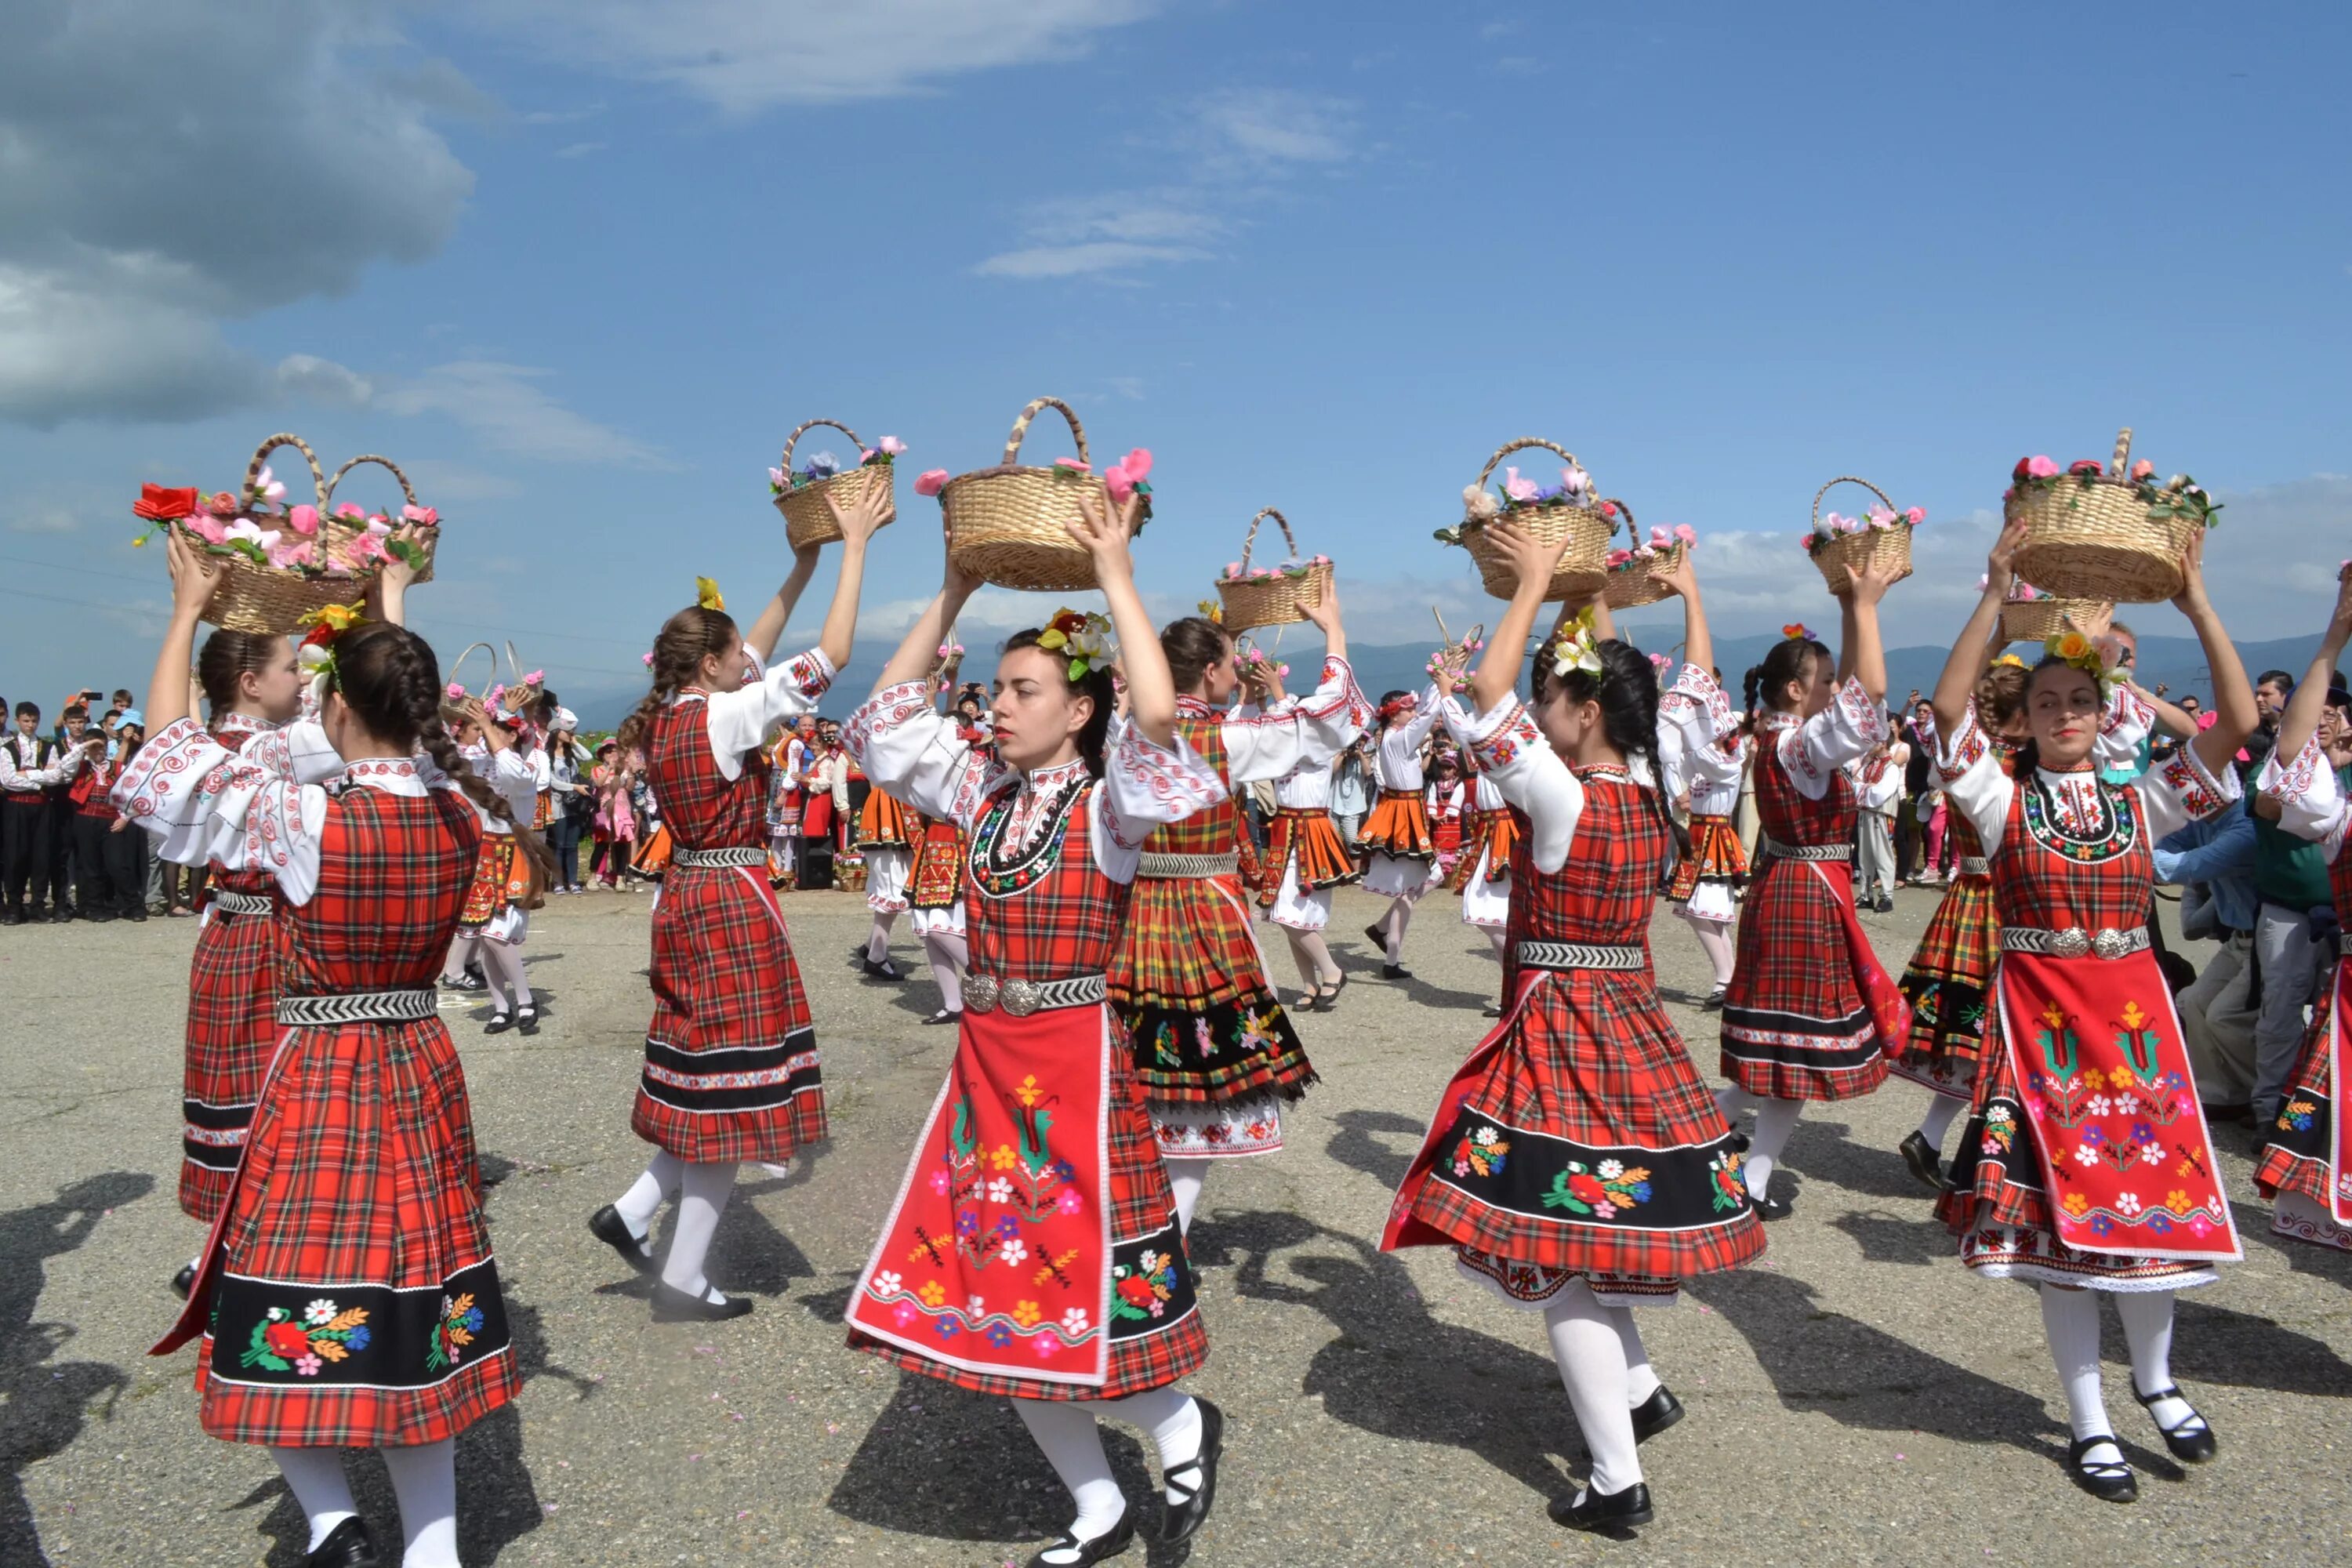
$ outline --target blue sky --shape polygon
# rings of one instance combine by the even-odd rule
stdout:
[[[446,518],[442,571],[415,617],[443,645],[509,637],[562,689],[618,689],[698,572],[751,602],[788,566],[762,472],[793,425],[819,413],[912,443],[907,471],[989,463],[1024,400],[1049,392],[1076,405],[1101,457],[1150,446],[1160,510],[1141,552],[1155,609],[1188,608],[1267,503],[1339,562],[1360,640],[1417,640],[1433,602],[1467,619],[1483,612],[1467,559],[1430,541],[1494,447],[1522,434],[1562,441],[1645,521],[1691,522],[1725,630],[1833,617],[1793,539],[1822,479],[1859,472],[1930,514],[1918,575],[1889,602],[1896,643],[1948,637],[1966,608],[2009,466],[2022,453],[2104,457],[2122,422],[2161,471],[2189,469],[2227,500],[2215,578],[2242,637],[2317,632],[2336,562],[2352,551],[2347,312],[2352,271],[2342,7],[1154,4],[1148,0],[881,0],[862,5],[515,0],[443,5],[21,0],[0,16],[0,141],[18,149],[0,218],[0,691],[49,700],[69,683],[140,684],[163,597],[157,558],[127,548],[139,481],[229,484],[263,433],[299,430],[327,457],[391,453]],[[891,639],[938,581],[937,510],[906,489],[867,588],[865,636]],[[1035,605],[993,595],[972,607],[966,642],[1034,618]],[[1042,460],[1069,448],[1043,420],[1031,448]]]

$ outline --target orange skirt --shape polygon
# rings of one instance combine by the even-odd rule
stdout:
[[[1508,807],[1475,813],[1470,831],[1449,888],[1457,894],[1465,890],[1484,858],[1487,881],[1500,881],[1508,875],[1517,839],[1516,821]]]
[[[1301,895],[1359,880],[1361,875],[1352,861],[1327,807],[1280,808],[1270,825],[1258,903],[1272,908],[1286,874],[1295,875],[1297,887]]]
[[[1423,798],[1420,791],[1390,791],[1384,789],[1360,835],[1360,844],[1366,851],[1383,853],[1396,858],[1433,859],[1435,849]]]
[[[1665,895],[1674,901],[1685,902],[1691,899],[1702,879],[1741,884],[1747,879],[1748,868],[1743,846],[1731,816],[1693,813],[1689,822],[1691,850],[1677,862]]]
[[[630,868],[640,875],[648,876],[663,873],[668,868],[674,858],[675,848],[673,839],[666,826],[657,826],[644,842]]]
[[[485,833],[481,838],[476,874],[460,917],[459,929],[464,934],[477,934],[510,905],[523,902],[530,895],[530,870],[527,859],[519,854],[511,834]]]
[[[871,789],[864,802],[855,842],[857,848],[911,848],[919,837],[919,821],[902,803],[877,788]]]

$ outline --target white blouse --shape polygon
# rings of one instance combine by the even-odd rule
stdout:
[[[1087,774],[1083,759],[1024,774],[958,738],[956,721],[934,711],[927,681],[917,679],[885,688],[855,711],[844,727],[845,749],[860,763],[873,784],[929,817],[952,821],[968,831],[996,795],[1019,791],[1007,828],[1014,845],[1025,848],[1055,816],[1061,796]],[[1130,724],[1112,725],[1104,776],[1088,805],[1090,850],[1097,867],[1115,883],[1133,881],[1144,842],[1159,825],[1181,821],[1228,797],[1218,773],[1179,738],[1173,750],[1159,747]]]
[[[1936,770],[1952,805],[1963,813],[1977,831],[1988,858],[1996,853],[2002,840],[2017,787],[1979,724],[1973,700],[1955,736],[1938,739]],[[2242,795],[2236,771],[2226,767],[2218,777],[2207,770],[2191,747],[2184,746],[2170,759],[2121,789],[2138,795],[2152,841],[2218,812]],[[2056,818],[2071,837],[2095,837],[2106,830],[2107,794],[2100,786],[2094,757],[2076,771],[2036,770],[2039,783],[2048,795]]]
[[[1286,697],[1262,710],[1245,704],[1222,719],[1221,738],[1226,752],[1227,775],[1234,784],[1279,779],[1301,767],[1328,769],[1332,760],[1356,739],[1370,718],[1370,710],[1356,683],[1347,660],[1326,657],[1318,687],[1305,697]],[[1215,717],[1215,711],[1193,698],[1179,697],[1180,713],[1192,718]]]
[[[744,686],[740,690],[708,693],[704,706],[706,730],[714,761],[722,777],[731,783],[740,776],[744,753],[766,746],[779,724],[814,711],[837,673],[821,648],[814,648],[764,671],[758,656],[747,654],[751,661]]]
[[[2257,792],[2278,802],[2281,809],[2279,826],[2294,836],[2321,845],[2327,863],[2334,865],[2346,841],[2347,826],[2352,826],[2352,807],[2315,733],[2291,763],[2283,766],[2275,752],[2266,761],[2254,780]]]
[[[1670,799],[1688,792],[1691,813],[1727,816],[1735,812],[1750,748],[1749,738],[1741,732],[1739,718],[1711,673],[1685,662],[1674,686],[1660,697],[1657,745],[1665,777],[1663,784]]]
[[[1375,753],[1375,775],[1381,790],[1419,793],[1425,782],[1419,749],[1442,713],[1437,687],[1433,683],[1421,693],[1418,707],[1412,717],[1381,731]]]
[[[493,755],[486,745],[477,744],[460,748],[459,753],[475,774],[485,781],[499,798],[504,802],[516,822],[527,826],[533,818],[539,784],[533,766],[511,746]],[[486,833],[510,835],[512,828],[478,805],[475,807]],[[543,759],[543,752],[533,754]]]
[[[1849,678],[1825,708],[1803,721],[1784,711],[1767,710],[1758,723],[1759,756],[1775,758],[1802,798],[1818,802],[1827,795],[1833,775],[1888,738],[1890,731],[1884,705],[1872,700],[1857,678]]]

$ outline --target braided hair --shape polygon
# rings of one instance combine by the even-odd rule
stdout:
[[[263,669],[286,652],[286,639],[281,634],[245,632],[224,627],[210,633],[198,655],[194,673],[215,721],[231,710],[238,700],[241,676]]]
[[[1826,645],[1810,637],[1786,637],[1773,646],[1761,663],[1746,671],[1743,687],[1745,712],[1742,729],[1753,734],[1767,704],[1778,711],[1780,695],[1790,682],[1807,684],[1818,664],[1833,658]]]
[[[1106,772],[1106,754],[1109,727],[1116,703],[1116,690],[1108,664],[1091,663],[1084,675],[1067,683],[1074,693],[1092,699],[1093,711],[1077,736],[1078,750],[1091,775],[1099,780]],[[1002,647],[1005,655],[1026,647],[1055,659],[1066,676],[1072,658],[1066,650],[1042,647],[1038,641],[1045,628],[1031,628],[1014,634]]]
[[[699,680],[702,658],[724,654],[740,637],[735,621],[724,612],[695,605],[680,610],[667,621],[656,637],[652,652],[653,681],[648,692],[623,723],[615,737],[624,753],[643,749],[651,723],[674,695]]]
[[[1548,688],[1556,684],[1566,701],[1597,703],[1604,732],[1612,746],[1632,759],[1640,758],[1647,763],[1653,786],[1641,792],[1680,857],[1692,852],[1687,829],[1675,819],[1665,805],[1665,773],[1656,742],[1660,694],[1656,671],[1646,655],[1628,640],[1612,638],[1601,641],[1595,649],[1603,668],[1599,674],[1573,668],[1563,676],[1553,675],[1546,651],[1538,649],[1531,683],[1536,703],[1539,705],[1548,698]]]

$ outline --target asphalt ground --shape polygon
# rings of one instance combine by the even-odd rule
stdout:
[[[1910,1085],[1806,1114],[1774,1190],[1797,1199],[1759,1268],[1701,1281],[1678,1307],[1643,1314],[1652,1357],[1691,1415],[1643,1450],[1660,1519],[1631,1544],[1563,1533],[1544,1512],[1581,1471],[1582,1448],[1538,1321],[1469,1289],[1442,1251],[1378,1252],[1385,1205],[1446,1077],[1476,1040],[1496,971],[1449,898],[1433,898],[1411,934],[1412,981],[1384,984],[1357,932],[1380,905],[1344,891],[1332,927],[1354,981],[1336,1013],[1299,1019],[1323,1081],[1289,1120],[1289,1148],[1214,1172],[1192,1237],[1213,1355],[1193,1386],[1229,1415],[1217,1511],[1189,1552],[1199,1564],[1669,1563],[2307,1563],[2352,1557],[2352,1258],[2273,1239],[2251,1186],[2244,1133],[2219,1133],[2248,1258],[2180,1303],[2174,1372],[2220,1435],[2218,1460],[2184,1472],[2128,1395],[2121,1333],[2106,1314],[2109,1400],[2144,1497],[2121,1508],[2077,1493],[2059,1468],[2068,1433],[2031,1289],[1969,1279],[1894,1148],[1924,1106]],[[918,1025],[939,1004],[910,933],[897,938],[908,984],[869,983],[845,963],[868,917],[855,894],[786,899],[824,1054],[834,1142],[782,1180],[749,1167],[718,1234],[713,1278],[758,1301],[749,1319],[706,1328],[650,1324],[645,1288],[583,1226],[644,1165],[626,1122],[648,1003],[646,898],[603,894],[557,901],[536,919],[526,958],[551,1016],[537,1037],[482,1036],[478,1005],[447,1007],[467,1071],[524,1393],[457,1444],[462,1547],[467,1563],[991,1565],[1022,1561],[1066,1520],[1066,1498],[1010,1408],[845,1350],[841,1314],[951,1052],[950,1032]],[[181,1029],[193,921],[0,930],[0,1564],[297,1564],[302,1523],[265,1452],[202,1436],[191,1385],[194,1352],[146,1357],[175,1310],[164,1283],[200,1239],[175,1205]],[[1717,1056],[1696,942],[1663,912],[1655,931],[1661,982],[1711,1082]],[[1935,905],[1933,891],[1906,891],[1895,913],[1864,920],[1898,968]],[[1108,1428],[1114,1466],[1152,1523],[1151,1478],[1135,1433]],[[381,1463],[358,1456],[351,1469],[380,1541],[398,1540]],[[1184,1561],[1140,1543],[1122,1563]]]

